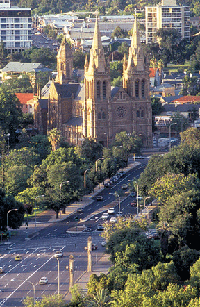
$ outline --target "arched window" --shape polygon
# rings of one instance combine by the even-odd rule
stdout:
[[[102,119],[106,119],[106,115],[103,111],[102,114]]]
[[[144,99],[145,95],[145,80],[142,80],[142,96]]]
[[[106,99],[106,81],[103,81],[103,99]]]
[[[101,112],[99,112],[98,115],[98,119],[101,119]]]
[[[141,111],[137,110],[137,117],[140,117],[140,112]]]
[[[135,83],[135,97],[138,98],[139,96],[139,80],[136,80]]]
[[[100,99],[100,81],[97,81],[97,99]]]
[[[144,117],[144,110],[142,110],[141,113],[141,117]]]

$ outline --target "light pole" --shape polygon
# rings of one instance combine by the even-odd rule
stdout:
[[[8,155],[9,153],[9,141],[10,133],[7,134],[8,140]]]
[[[144,200],[144,208],[145,210],[145,205],[146,199],[149,199],[151,197],[149,196],[147,197],[145,197]]]
[[[84,172],[84,189],[86,189],[86,174],[89,169],[86,169]]]
[[[61,200],[62,196],[61,198],[62,194],[62,185],[65,184],[69,184],[69,181],[63,181],[65,182],[61,182],[60,185],[60,202],[61,204]],[[65,205],[63,208],[63,212],[61,213],[65,214]]]
[[[33,306],[35,306],[35,286],[32,282],[28,281],[26,282],[30,282],[28,283],[32,284],[33,288]]]
[[[40,196],[36,196],[35,201],[35,209],[34,207],[35,215],[35,228],[36,226],[36,204],[37,198],[44,197],[44,195],[38,195]]]
[[[104,135],[106,135],[107,139],[107,149],[108,147],[108,139],[109,141],[108,133],[105,132]]]
[[[136,197],[137,201],[137,217],[139,213],[139,209],[138,196],[138,183],[137,185],[137,199]]]
[[[98,158],[95,162],[95,169],[97,174],[98,168],[98,162],[99,160],[103,160],[105,158]],[[101,176],[101,167],[100,169],[100,178]],[[99,187],[100,189],[100,185],[99,183]],[[98,180],[98,177],[97,178]]]
[[[59,258],[57,258],[58,264],[58,296],[60,293],[60,265]]]
[[[176,123],[171,123],[169,126],[169,151],[171,151],[171,126],[176,125],[178,124]]]
[[[18,209],[12,209],[8,211],[7,214],[7,231],[8,229],[8,216],[11,211],[18,211]]]

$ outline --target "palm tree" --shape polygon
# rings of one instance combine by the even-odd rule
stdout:
[[[52,151],[56,151],[59,147],[61,135],[60,131],[56,128],[53,128],[53,129],[49,131],[48,135],[48,139],[50,142],[52,147]]]

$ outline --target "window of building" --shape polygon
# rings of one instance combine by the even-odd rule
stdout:
[[[140,117],[140,112],[141,111],[137,110],[137,117]]]
[[[103,111],[102,114],[102,119],[106,119],[106,115]]]
[[[142,80],[142,96],[144,99],[145,95],[145,80]]]
[[[20,47],[20,42],[15,42],[15,47]]]
[[[136,80],[135,83],[135,97],[138,98],[139,96],[139,80]]]
[[[1,24],[1,28],[6,28],[6,24]]]
[[[101,112],[99,112],[98,115],[98,119],[101,119]]]
[[[15,36],[15,40],[20,40],[20,36]]]
[[[6,23],[6,18],[1,18],[1,23]]]
[[[1,36],[1,41],[5,41],[6,40],[6,36]]]
[[[143,119],[144,115],[144,110],[142,110],[141,112],[141,116]]]
[[[106,99],[106,81],[103,81],[103,99]]]
[[[20,35],[20,31],[19,30],[15,30],[15,35]]]
[[[15,18],[15,23],[19,23],[19,18]]]
[[[100,99],[100,81],[97,81],[97,99]]]

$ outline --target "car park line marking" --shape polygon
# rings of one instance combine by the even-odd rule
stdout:
[[[5,297],[3,304],[0,304],[1,307],[15,292],[23,285],[37,272],[45,265],[53,258],[53,256],[51,257],[44,263],[35,271],[20,284],[14,291],[10,293],[6,299]]]

